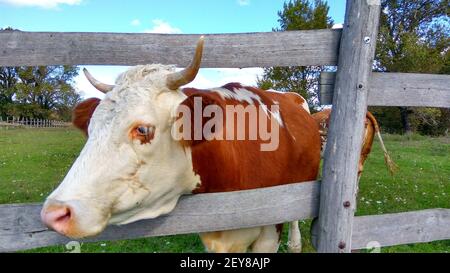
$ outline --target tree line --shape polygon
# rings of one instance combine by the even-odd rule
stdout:
[[[395,72],[445,74],[450,74],[450,15],[449,0],[382,0],[380,26],[374,65],[374,71],[381,72]],[[450,127],[450,109],[406,107],[369,107],[369,109],[377,118],[385,132],[396,133],[405,133],[418,132],[422,134],[437,135],[447,134]],[[302,67],[293,67],[273,67],[264,69],[264,75],[258,79],[258,85],[262,88],[296,92],[307,98],[310,107],[314,112],[321,109],[318,100],[318,77],[322,71],[335,69],[331,67],[318,67],[314,66]],[[330,28],[335,24],[329,15],[329,7],[327,1],[319,0],[310,1],[306,0],[292,0],[285,3],[282,10],[278,12],[279,27],[273,31],[281,31],[319,29]]]

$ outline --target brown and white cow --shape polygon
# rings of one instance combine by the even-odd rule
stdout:
[[[198,43],[194,60],[188,68],[177,73],[173,66],[157,65],[134,66],[119,76],[114,86],[98,82],[87,72],[87,77],[96,88],[107,93],[103,100],[92,98],[81,103],[74,109],[73,123],[88,135],[86,144],[59,187],[48,196],[41,213],[41,218],[47,226],[68,237],[80,238],[99,234],[109,224],[124,224],[144,219],[154,218],[172,211],[181,195],[195,193],[225,192],[260,188],[317,179],[320,157],[320,139],[318,125],[302,105],[304,101],[299,95],[265,91],[235,83],[208,90],[181,87],[194,79],[199,69],[203,46],[203,37]],[[173,130],[176,124],[192,121],[193,117],[180,112],[181,108],[195,111],[196,104],[200,99],[203,111],[210,106],[221,111],[230,106],[255,106],[263,111],[257,111],[258,118],[265,116],[268,123],[259,123],[255,128],[269,126],[272,133],[277,130],[271,125],[276,124],[278,132],[275,149],[261,150],[262,146],[269,141],[260,137],[252,140],[221,139],[216,135],[227,134],[229,127],[216,125],[209,135],[191,139],[177,139],[182,130]],[[274,225],[228,231],[201,233],[201,239],[209,252],[274,252],[278,249],[282,223]],[[295,221],[290,228],[290,244],[292,252],[300,249],[300,235]],[[222,125],[233,120],[235,129],[239,129],[239,121],[251,119],[247,116],[225,115]],[[202,118],[203,124],[211,120],[210,116]],[[275,112],[271,106],[277,106]]]
[[[380,133],[380,129],[378,123],[373,114],[367,111],[366,115],[364,136],[362,145],[358,167],[358,178],[360,178],[362,174],[365,162],[367,158],[371,151],[373,142],[375,136],[376,134],[380,142],[381,147],[384,153],[385,163],[391,175],[393,175],[397,168],[398,168],[391,158],[385,146],[382,138]],[[323,154],[325,149],[331,113],[332,109],[326,109],[312,115],[319,127],[320,131],[322,147],[321,149]]]

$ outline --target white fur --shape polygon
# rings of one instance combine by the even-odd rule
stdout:
[[[253,105],[256,100],[260,105],[264,105],[264,104],[261,99],[258,95],[246,89],[242,88],[235,89],[231,91],[225,88],[215,88],[210,91],[218,94],[224,99],[233,99],[242,102],[246,102],[251,105]]]
[[[262,227],[261,233],[258,239],[252,244],[251,248],[251,252],[256,253],[275,253],[278,251],[280,234],[277,232],[276,225],[269,225],[271,226],[266,226]]]
[[[310,113],[309,105],[308,104],[306,100],[305,99],[302,105],[303,108],[309,113]]]
[[[241,102],[245,102],[250,105],[254,105],[256,101],[260,106],[266,115],[269,116],[269,114],[276,119],[280,126],[285,127],[280,114],[278,110],[271,111],[268,109],[266,104],[264,104],[260,96],[244,88],[236,88],[232,91],[225,88],[219,87],[221,88],[217,88],[211,89],[211,92],[214,92],[220,95],[222,99],[232,99]],[[278,102],[273,104],[278,105]]]
[[[304,108],[309,114],[310,112],[309,106],[306,100],[303,96],[302,96],[297,93],[291,92],[289,93],[295,94],[301,98],[302,100],[303,98],[302,108]],[[269,89],[266,91],[271,92],[282,94],[286,94],[288,92],[278,91],[273,89]]]
[[[298,223],[298,221],[293,221],[289,223],[288,242],[288,251],[291,253],[301,253],[302,248],[301,239],[301,235]]]

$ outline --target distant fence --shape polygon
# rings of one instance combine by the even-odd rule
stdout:
[[[14,127],[37,128],[48,128],[67,127],[71,125],[71,123],[62,121],[43,119],[31,119],[27,118],[7,117],[4,121],[1,116],[0,119],[0,127],[7,127],[5,128]]]

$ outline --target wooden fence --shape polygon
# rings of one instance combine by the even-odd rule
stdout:
[[[444,108],[449,107],[450,95],[449,75],[443,75],[422,74],[406,73],[372,73],[369,83],[368,105],[373,106],[404,106],[427,107],[440,107]],[[336,77],[336,73],[332,72],[322,72],[320,76],[319,85],[319,100],[322,105],[331,105],[333,102],[334,85]]]
[[[0,127],[7,127],[5,128],[14,127],[37,128],[48,128],[67,127],[71,125],[71,123],[62,121],[43,119],[30,119],[26,118],[8,117],[4,120],[0,116]]]
[[[338,66],[337,76],[322,76],[323,97],[328,96],[334,107],[325,158],[322,182],[315,181],[247,191],[183,196],[174,211],[167,215],[122,226],[111,226],[99,236],[87,241],[110,240],[232,229],[273,224],[295,220],[319,217],[313,228],[313,238],[319,252],[348,252],[352,249],[366,248],[371,241],[376,241],[382,246],[450,239],[450,209],[431,209],[412,212],[354,217],[356,206],[357,165],[362,138],[363,122],[367,105],[450,107],[449,91],[450,75],[384,74],[371,73],[380,9],[380,0],[348,0],[347,5],[344,30],[317,30],[261,33],[205,35],[205,50],[203,67],[232,67],[334,65]],[[98,33],[43,33],[12,31],[2,31],[0,35],[0,66],[33,65],[130,65],[150,63],[175,64],[182,67],[190,61],[198,35],[132,34]],[[70,240],[44,228],[39,219],[40,204],[9,204],[0,206],[0,251],[11,251],[65,243]]]

